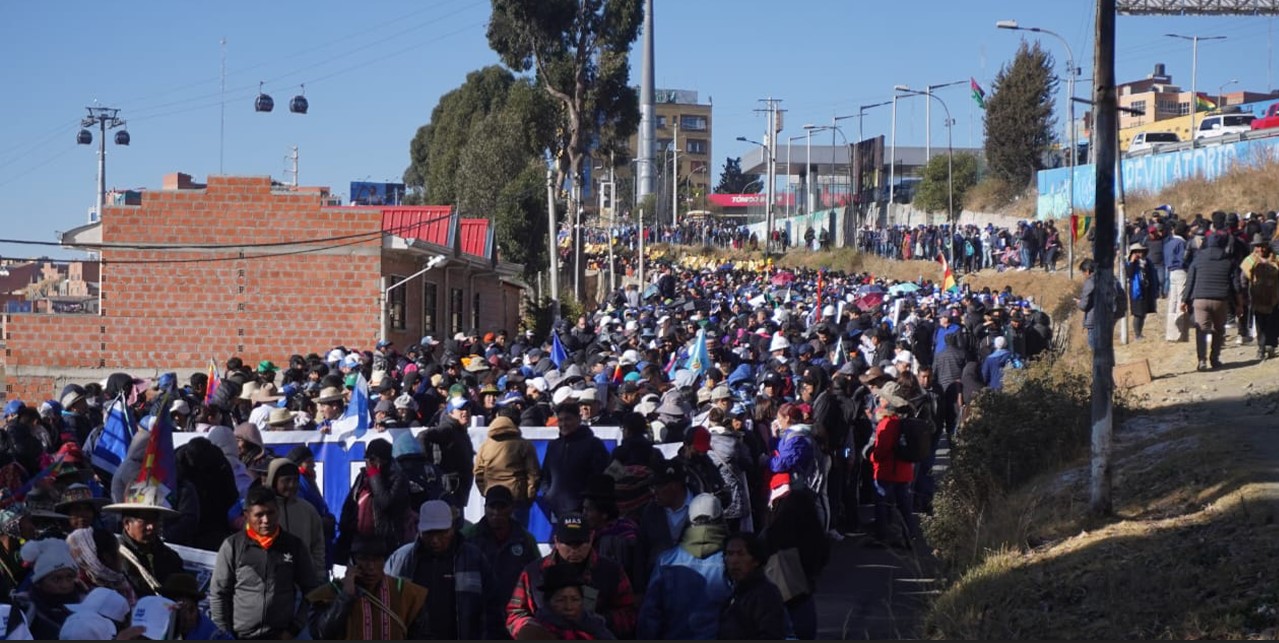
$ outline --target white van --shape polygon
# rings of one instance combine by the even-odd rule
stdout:
[[[1203,120],[1199,123],[1194,135],[1196,139],[1210,138],[1247,132],[1251,131],[1251,124],[1255,117],[1252,113],[1234,113],[1232,114],[1217,114],[1204,116]]]
[[[1131,141],[1127,152],[1130,154],[1150,150],[1160,145],[1180,143],[1177,133],[1166,131],[1149,131],[1136,133]]]

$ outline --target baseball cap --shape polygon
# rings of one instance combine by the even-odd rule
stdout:
[[[684,466],[681,462],[673,460],[668,460],[661,465],[654,473],[654,485],[660,485],[675,481],[685,482],[685,470]]]
[[[116,623],[123,623],[127,621],[130,611],[128,600],[118,592],[112,589],[102,587],[98,587],[89,592],[78,605],[69,605],[68,608],[73,612],[79,613],[84,612],[97,614]]]
[[[419,511],[418,530],[420,532],[445,530],[453,526],[453,515],[452,510],[447,503],[441,500],[429,500],[422,504]]]
[[[451,397],[448,402],[447,409],[450,412],[466,408],[469,409],[470,401],[464,397],[456,396],[458,397]]]
[[[486,505],[499,506],[511,506],[514,502],[513,494],[508,487],[500,485],[492,485],[486,492],[484,496]]]
[[[590,538],[590,531],[585,524],[582,515],[575,513],[571,513],[564,516],[556,527],[554,535],[557,542],[570,545],[579,545],[588,542]]]

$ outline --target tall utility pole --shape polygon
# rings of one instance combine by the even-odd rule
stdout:
[[[783,129],[782,116],[785,110],[778,109],[782,100],[770,98],[759,100],[766,106],[754,111],[767,114],[767,121],[765,137],[763,146],[766,156],[766,195],[767,201],[766,205],[765,248],[770,250],[772,242],[772,236],[775,226],[775,211],[776,146],[777,134]]]
[[[221,66],[220,69],[220,119],[219,142],[219,174],[223,174],[225,127],[225,91],[226,69],[226,47],[227,41],[224,36],[220,41]]]
[[[1197,146],[1196,127],[1196,116],[1198,109],[1197,80],[1197,57],[1198,45],[1200,41],[1219,40],[1224,40],[1227,36],[1209,36],[1170,34],[1164,34],[1168,37],[1192,41],[1192,56],[1191,95],[1189,103],[1190,119],[1190,133],[1192,149]]]
[[[654,17],[653,0],[645,0],[644,7],[643,46],[640,91],[640,127],[638,135],[638,157],[636,203],[642,202],[643,197],[653,194],[654,150],[656,117],[655,111],[654,56]]]
[[[1111,454],[1113,427],[1114,360],[1112,307],[1117,295],[1114,273],[1116,228],[1115,173],[1117,157],[1118,105],[1115,83],[1115,38],[1116,0],[1098,0],[1096,12],[1096,41],[1094,57],[1094,168],[1096,176],[1095,199],[1096,222],[1093,253],[1096,261],[1094,311],[1095,321],[1091,339],[1093,345],[1091,425],[1091,457],[1090,508],[1096,514],[1109,514],[1113,508],[1111,494],[1112,479]]]

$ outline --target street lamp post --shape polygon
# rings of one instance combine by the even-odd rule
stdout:
[[[931,160],[931,102],[926,102],[926,162]],[[926,86],[925,93],[931,95],[935,90],[952,86],[964,84],[968,81],[960,81],[929,85]]]
[[[805,130],[807,139],[806,148],[805,171],[805,214],[811,214],[815,207],[815,201],[813,193],[811,149],[811,136],[814,131],[823,131],[829,128],[825,126],[819,126],[811,124],[806,124],[802,127]]]
[[[1062,43],[1067,53],[1067,63],[1069,68],[1067,78],[1067,101],[1068,139],[1070,147],[1068,158],[1069,173],[1068,178],[1068,203],[1067,222],[1074,216],[1074,179],[1077,156],[1077,130],[1074,113],[1075,79],[1079,74],[1069,42],[1058,33],[1037,27],[1021,27],[1016,20],[1003,20],[996,23],[997,28],[1041,33],[1054,37]],[[1074,259],[1073,251],[1074,241],[1072,228],[1071,241],[1068,247],[1069,278],[1073,279]]]
[[[1168,37],[1192,41],[1192,78],[1191,95],[1189,103],[1190,121],[1190,133],[1192,149],[1197,146],[1196,127],[1195,119],[1198,109],[1197,86],[1197,57],[1198,45],[1200,41],[1217,40],[1224,40],[1227,36],[1207,36],[1170,34],[1163,34]]]
[[[773,187],[775,183],[773,157],[774,153],[769,145],[739,135],[736,140],[740,142],[748,142],[759,146],[764,150],[767,175],[766,193],[767,202],[765,206],[766,223],[764,247],[769,250],[772,242],[773,220],[772,212],[773,200]]]
[[[901,93],[905,93],[913,95],[921,93],[913,91],[906,85],[895,85],[893,99],[892,103],[893,109],[891,132],[890,171],[889,202],[890,209],[893,202],[895,202],[896,164],[895,154],[896,148],[896,115],[897,101]]]
[[[1225,106],[1224,93],[1225,86],[1226,87],[1240,82],[1236,79],[1232,79],[1219,86],[1218,95],[1218,100],[1217,105],[1219,110]]]
[[[791,208],[794,197],[794,189],[791,182],[792,168],[792,163],[791,146],[792,141],[802,138],[807,134],[802,134],[790,137],[787,139],[787,154],[786,167],[788,179],[788,187],[790,191],[790,197],[787,202],[786,209],[786,214],[789,218],[792,213]]]
[[[954,121],[944,100],[929,91],[902,90],[906,93],[924,96],[938,101],[942,106],[946,114],[947,136],[947,146],[948,154],[947,158],[948,206],[948,219],[953,227],[956,220],[953,199],[953,158],[952,133]]]

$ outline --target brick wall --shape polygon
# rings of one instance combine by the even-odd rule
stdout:
[[[323,206],[323,194],[274,191],[268,177],[210,177],[204,188],[145,191],[140,205],[105,207],[102,234],[104,244],[232,245],[236,248],[173,248],[103,249],[102,256],[103,315],[10,314],[3,317],[5,395],[44,400],[68,381],[97,381],[118,370],[145,377],[164,371],[203,371],[212,357],[219,364],[234,354],[251,363],[264,359],[284,364],[292,353],[322,352],[336,345],[371,349],[380,332],[379,306],[382,275],[411,275],[424,267],[425,255],[383,250],[379,209]],[[520,290],[502,283],[496,274],[455,260],[406,284],[406,329],[389,335],[402,348],[419,340],[423,330],[423,282],[437,284],[437,337],[449,336],[449,290],[462,288],[462,330],[472,328],[474,293],[480,293],[480,328],[517,330]],[[326,247],[320,252],[284,255],[301,247],[243,247],[282,242],[308,242],[307,248]]]
[[[267,358],[281,364],[293,353],[323,350],[338,344],[371,348],[378,334],[377,309],[381,247],[379,210],[373,209],[323,207],[320,194],[273,193],[268,177],[214,177],[210,177],[207,188],[144,192],[140,206],[107,206],[103,219],[103,242],[111,244],[253,244],[304,241],[368,233],[367,237],[319,243],[315,246],[345,245],[316,253],[264,257],[260,255],[290,251],[299,247],[218,249],[112,249],[103,251],[103,315],[11,315],[6,318],[4,359],[8,375],[5,387],[15,391],[46,387],[53,381],[36,372],[102,367],[104,374],[120,369],[148,376],[152,370],[203,369],[212,357],[220,363],[234,353],[249,362]]]

